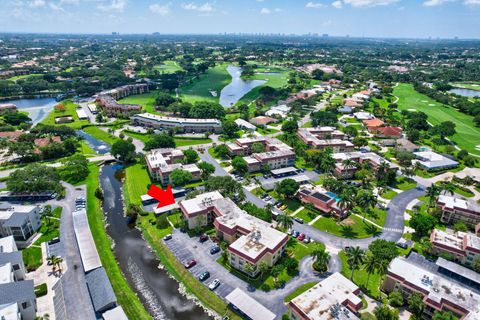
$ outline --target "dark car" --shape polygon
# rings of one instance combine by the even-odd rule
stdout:
[[[219,252],[220,251],[220,247],[218,246],[213,246],[210,250],[210,254],[215,254]]]
[[[304,223],[303,219],[296,217],[295,216],[294,220],[301,224],[303,224]]]
[[[208,236],[209,235],[203,234],[199,237],[199,241],[202,243],[208,240],[209,239]]]
[[[56,237],[52,239],[49,241],[48,240],[48,245],[52,245],[53,244],[58,243],[60,242],[60,238],[58,237]]]
[[[185,268],[189,269],[190,268],[196,265],[196,263],[197,263],[195,259],[192,259],[188,261],[184,264]]]
[[[172,239],[172,235],[170,234],[169,234],[163,237],[164,242],[165,241],[169,241],[168,240]]]
[[[207,271],[202,272],[199,276],[199,280],[201,281],[204,281],[210,277],[210,273]]]

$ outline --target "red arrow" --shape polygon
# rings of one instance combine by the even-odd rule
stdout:
[[[169,184],[166,190],[163,190],[152,184],[147,194],[155,199],[159,201],[157,208],[159,208],[170,205],[175,203],[174,197],[172,191],[171,187]]]

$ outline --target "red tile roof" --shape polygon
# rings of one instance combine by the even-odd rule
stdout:
[[[378,135],[381,135],[387,137],[399,137],[401,136],[403,131],[402,128],[398,127],[380,127],[375,129],[378,133]]]
[[[369,128],[369,131],[371,127],[372,128],[380,127],[384,125],[384,122],[381,120],[377,118],[373,118],[375,119],[367,120],[363,120],[363,124]]]

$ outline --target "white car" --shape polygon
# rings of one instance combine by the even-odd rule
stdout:
[[[219,279],[217,279],[213,280],[209,285],[208,288],[213,291],[214,290],[220,285],[220,283]]]

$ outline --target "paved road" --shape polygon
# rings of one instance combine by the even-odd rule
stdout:
[[[55,295],[62,295],[66,310],[62,310],[62,312],[66,311],[66,319],[77,319],[81,320],[88,319],[95,319],[95,315],[92,304],[86,284],[85,276],[74,231],[72,213],[74,210],[74,199],[79,196],[85,197],[86,193],[85,186],[79,187],[75,187],[69,184],[63,183],[66,189],[66,197],[61,200],[54,200],[46,202],[49,204],[59,206],[63,208],[60,224],[60,231],[61,247],[59,250],[63,252],[61,255],[67,264],[67,269],[56,286]]]

